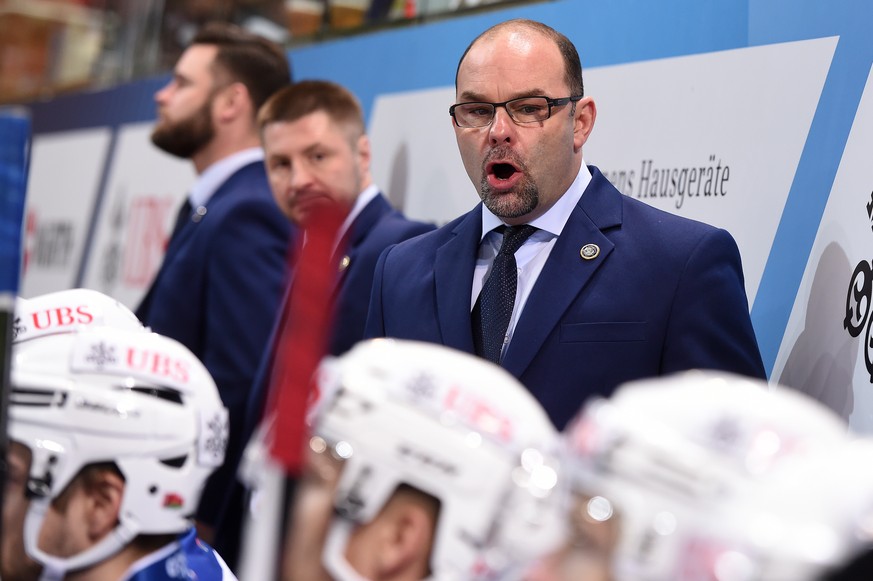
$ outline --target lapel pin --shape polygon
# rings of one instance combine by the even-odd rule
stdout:
[[[207,211],[207,207],[201,205],[196,208],[195,212],[191,218],[193,222],[197,223],[202,220],[202,218],[206,215]]]
[[[350,257],[346,254],[341,260],[338,267],[338,272],[342,272],[349,266],[350,262]]]
[[[598,245],[589,243],[583,246],[580,250],[580,256],[585,260],[591,260],[596,258],[600,254],[600,249]]]

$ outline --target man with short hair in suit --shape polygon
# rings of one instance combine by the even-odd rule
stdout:
[[[168,153],[190,160],[199,174],[188,195],[160,269],[136,313],[145,325],[184,344],[202,361],[215,380],[224,403],[230,411],[229,456],[241,446],[243,410],[281,298],[291,228],[273,200],[265,172],[256,121],[257,111],[272,93],[290,82],[290,66],[280,46],[230,24],[213,23],[201,29],[177,62],[171,81],[155,94],[159,116],[151,138],[155,145]],[[236,548],[232,539],[226,544],[223,531],[213,531],[217,506],[233,476],[231,466],[223,466],[208,481],[197,516],[200,535],[215,545],[233,567]]]
[[[386,336],[435,342],[478,354],[497,362],[521,380],[546,409],[556,426],[562,428],[591,394],[605,395],[628,380],[691,368],[713,368],[764,378],[764,369],[749,316],[739,252],[727,231],[666,213],[620,194],[597,169],[584,163],[582,149],[595,123],[596,110],[593,98],[584,96],[581,64],[575,47],[564,35],[537,21],[513,20],[496,25],[475,39],[461,58],[456,74],[456,104],[449,109],[463,163],[483,203],[434,232],[386,250],[377,265],[366,336]]]
[[[380,253],[389,246],[434,229],[433,225],[410,220],[392,207],[373,180],[370,171],[371,151],[361,107],[356,97],[347,89],[335,83],[321,80],[307,80],[290,85],[275,93],[261,109],[258,119],[265,156],[265,164],[276,203],[295,226],[304,227],[314,207],[324,204],[336,204],[345,215],[334,243],[334,256],[337,277],[333,291],[334,325],[329,337],[328,352],[337,356],[346,352],[363,338],[375,266]],[[262,419],[267,400],[275,358],[285,356],[275,351],[286,322],[285,305],[281,308],[249,397],[244,436],[247,442]],[[237,489],[228,499],[221,518],[240,512],[241,489]],[[228,461],[238,464],[241,457],[237,454]],[[288,290],[295,280],[292,272]]]
[[[308,79],[280,90],[265,104],[258,116],[265,153],[265,162],[270,183],[276,202],[293,224],[303,226],[314,206],[328,202],[337,203],[347,214],[336,239],[338,279],[336,290],[336,323],[329,346],[331,355],[341,355],[363,338],[375,266],[380,253],[389,246],[434,229],[432,225],[410,220],[392,207],[373,180],[370,173],[371,151],[361,107],[356,97],[344,87],[328,81]]]

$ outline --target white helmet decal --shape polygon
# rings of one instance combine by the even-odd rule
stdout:
[[[143,326],[132,311],[111,297],[92,289],[78,288],[39,295],[30,299],[17,298],[13,328],[13,343],[20,342],[51,334],[72,332],[81,327],[103,325],[121,329],[142,330]]]

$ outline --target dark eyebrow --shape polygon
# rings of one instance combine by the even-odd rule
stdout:
[[[484,98],[480,94],[468,91],[465,91],[458,95],[458,102],[486,102]]]
[[[333,152],[333,149],[320,140],[305,147],[303,151],[304,155],[311,155],[317,153],[322,153],[329,154]]]
[[[180,72],[173,72],[173,80],[177,83],[192,83],[191,79],[186,75]]]
[[[464,91],[458,95],[458,103],[467,102],[489,102],[481,94],[470,91]],[[513,95],[509,100],[520,98],[535,96],[543,96],[547,95],[547,92],[539,88],[533,88],[528,90],[518,92],[513,94]]]

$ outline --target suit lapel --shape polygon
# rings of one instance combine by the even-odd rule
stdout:
[[[171,264],[179,250],[184,247],[201,221],[207,219],[209,206],[219,199],[227,195],[232,189],[231,185],[238,179],[248,179],[249,172],[257,170],[264,162],[256,161],[243,166],[228,177],[210,197],[204,206],[205,212],[201,210],[199,215],[195,217],[196,207],[192,210],[192,214],[185,222],[174,237],[170,239],[163,257],[162,262],[146,294],[137,310],[137,314],[143,313],[144,316],[149,310],[153,292],[164,273],[167,265]]]
[[[183,247],[184,243],[191,235],[196,225],[190,215],[177,231],[176,234],[169,239],[162,261],[155,275],[149,288],[137,309],[138,316],[145,316],[148,312],[152,298],[152,293],[165,273],[167,265],[171,264],[179,250]]]
[[[377,227],[378,222],[386,215],[392,212],[392,208],[381,193],[366,205],[350,225],[346,240],[342,241],[337,251],[338,256],[332,262],[339,265],[339,274],[336,288],[340,288],[350,269],[355,265],[360,248],[370,232]],[[344,256],[347,260],[343,261]]]
[[[614,249],[613,243],[603,234],[602,230],[621,225],[621,194],[613,188],[596,168],[592,168],[592,180],[569,219],[551,252],[534,286],[514,331],[513,338],[504,357],[503,366],[516,376],[520,376],[528,367],[548,336],[561,321],[564,314],[594,274],[607,259]],[[581,248],[588,244],[596,244],[600,251],[596,258],[588,260],[581,258]]]
[[[481,204],[463,218],[452,232],[453,237],[436,251],[434,271],[437,312],[443,343],[448,346],[468,352],[474,351],[470,318],[470,306],[473,274],[481,235]]]
[[[242,167],[228,177],[209,198],[204,205],[192,208],[192,213],[178,232],[176,236],[171,239],[166,252],[165,261],[175,253],[178,249],[184,245],[202,221],[207,219],[210,205],[214,204],[218,200],[225,196],[232,190],[231,184],[243,174],[249,172],[248,168],[256,164],[252,163]]]

